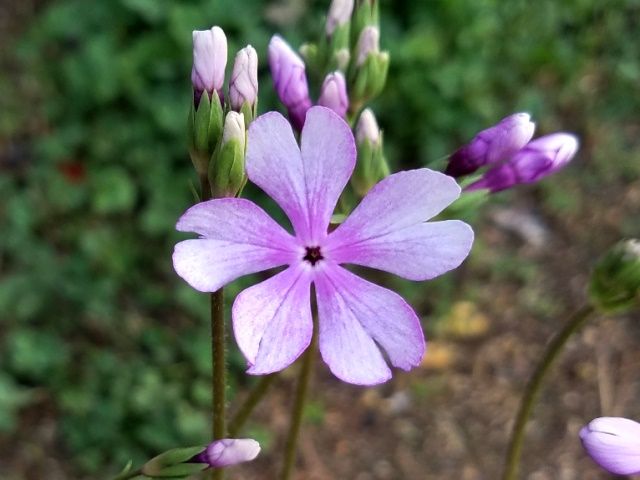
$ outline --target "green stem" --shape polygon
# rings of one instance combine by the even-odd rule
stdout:
[[[262,376],[252,389],[245,401],[229,423],[228,428],[228,433],[230,438],[234,438],[240,431],[255,408],[262,399],[277,376],[277,374],[272,374],[270,375]]]
[[[317,323],[314,319],[314,329],[311,343],[304,354],[296,390],[295,401],[291,414],[291,422],[285,446],[285,450],[281,480],[289,480],[293,471],[296,455],[299,434],[302,422],[302,418],[313,366],[316,352],[317,336]]]
[[[211,329],[212,367],[212,436],[214,440],[226,438],[226,427],[225,423],[226,413],[226,372],[225,347],[224,290],[221,288],[210,295]],[[200,175],[201,196],[202,202],[211,199],[211,187],[206,175]],[[223,480],[225,470],[216,468],[211,471],[211,480]]]
[[[581,328],[594,312],[594,308],[590,306],[584,306],[573,314],[566,325],[551,341],[547,347],[541,360],[529,380],[522,398],[519,410],[513,428],[505,461],[505,469],[501,480],[516,480],[525,431],[525,427],[536,401],[544,379],[556,359],[571,336]]]
[[[212,357],[212,372],[213,376],[212,389],[212,409],[213,417],[212,428],[213,440],[217,440],[226,438],[226,427],[225,423],[226,415],[226,376],[225,343],[224,300],[224,292],[222,288],[211,294],[211,325]],[[219,480],[224,477],[224,469],[212,469],[212,479]]]

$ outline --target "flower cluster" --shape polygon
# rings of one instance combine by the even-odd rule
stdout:
[[[315,286],[318,309],[319,343],[322,357],[336,376],[350,383],[368,385],[384,382],[392,376],[385,357],[393,366],[407,370],[417,365],[424,355],[425,345],[419,318],[407,303],[395,293],[356,276],[340,265],[353,264],[387,271],[411,280],[431,279],[458,266],[469,253],[473,238],[472,229],[463,222],[452,220],[424,223],[459,197],[460,189],[451,177],[424,168],[390,175],[373,187],[349,217],[333,231],[329,232],[331,217],[339,197],[354,169],[356,158],[355,140],[349,126],[332,110],[317,105],[308,110],[298,148],[291,126],[280,114],[273,112],[258,117],[249,127],[246,166],[248,178],[275,200],[289,217],[295,233],[291,235],[276,223],[259,207],[248,200],[229,198],[211,200],[191,207],[178,221],[177,230],[198,233],[201,237],[176,244],[173,259],[176,272],[198,291],[213,292],[240,276],[284,265],[288,267],[271,278],[240,293],[232,306],[233,326],[237,343],[248,361],[250,374],[266,374],[286,368],[310,345],[313,329],[310,287]]]
[[[483,167],[489,167],[480,179],[466,187],[467,191],[486,189],[492,192],[502,191],[519,184],[534,183],[566,166],[578,150],[578,140],[574,135],[566,133],[556,133],[544,136],[531,141],[536,126],[527,113],[516,113],[505,118],[496,125],[477,134],[471,142],[457,150],[450,158],[445,173],[457,177],[471,174]]]

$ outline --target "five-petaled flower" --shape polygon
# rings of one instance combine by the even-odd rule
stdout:
[[[274,276],[241,292],[235,300],[232,310],[235,339],[250,365],[249,374],[267,374],[288,367],[309,345],[312,337],[311,284],[315,286],[318,312],[319,344],[322,357],[336,376],[347,382],[364,385],[380,384],[392,376],[385,357],[392,366],[407,370],[418,365],[424,355],[425,343],[420,321],[411,307],[396,293],[365,280],[345,269],[341,264],[353,264],[387,271],[411,280],[428,280],[459,266],[469,252],[473,239],[472,229],[462,221],[450,220],[425,223],[460,196],[460,188],[452,178],[425,168],[393,174],[376,184],[348,218],[332,232],[328,231],[333,210],[354,168],[356,157],[354,138],[348,125],[331,110],[319,106],[309,109],[298,148],[291,126],[279,113],[271,112],[256,119],[249,128],[246,167],[248,178],[275,200],[291,220],[295,235],[291,235],[250,200],[235,198],[215,199],[192,206],[178,221],[177,230],[198,233],[201,238],[182,241],[176,245],[173,258],[176,272],[198,291],[212,292],[241,276],[284,265],[288,267]]]

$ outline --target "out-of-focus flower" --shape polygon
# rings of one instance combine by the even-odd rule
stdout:
[[[589,295],[592,302],[601,310],[608,313],[625,311],[640,305],[640,241],[636,239],[621,241],[612,247],[597,263],[592,274],[589,289]]]
[[[368,141],[374,145],[379,145],[381,142],[381,133],[372,110],[367,107],[361,114],[356,127],[356,137],[358,144],[362,144]]]
[[[640,473],[640,424],[630,419],[617,417],[601,417],[593,420],[580,430],[580,438],[584,447],[593,460],[610,473],[618,475],[631,475]]]
[[[578,150],[579,143],[576,136],[566,133],[554,133],[531,141],[504,163],[490,169],[477,181],[468,186],[465,190],[470,191],[482,189],[489,189],[492,193],[507,189],[519,184],[533,183],[556,172],[568,164]]]
[[[257,76],[258,62],[257,54],[254,48],[250,44],[248,46],[240,50],[235,57],[234,65],[230,81],[229,92],[231,106],[234,110],[240,111],[245,102],[253,110],[257,102],[258,88],[258,80]]]
[[[331,109],[340,116],[344,118],[349,106],[349,101],[347,92],[345,79],[342,73],[337,71],[327,75],[321,88],[321,93],[317,103],[320,105]]]
[[[445,173],[454,177],[466,175],[474,172],[479,168],[507,160],[526,145],[532,138],[536,125],[530,121],[530,116],[526,113],[517,113],[504,118],[497,124],[477,134],[470,143],[460,148],[451,156]]]
[[[194,90],[198,99],[205,90],[211,95],[215,90],[221,97],[224,81],[225,71],[227,60],[227,42],[226,37],[223,31],[220,27],[214,26],[210,30],[200,31],[193,31],[193,64],[191,78]]]
[[[357,111],[363,104],[375,97],[381,92],[386,82],[390,58],[388,52],[381,52],[379,48],[379,41],[380,33],[378,27],[373,25],[369,25],[364,28],[360,34],[355,52],[355,62],[352,63],[349,74],[349,93],[351,97],[352,108]]]
[[[327,36],[331,36],[337,28],[342,26],[348,23],[352,15],[354,4],[354,0],[333,0],[330,7],[327,17],[326,25],[326,29],[325,29]]]
[[[277,202],[291,220],[295,235],[288,233],[250,200],[235,198],[215,199],[192,206],[177,222],[177,230],[198,233],[201,238],[182,241],[175,246],[173,261],[176,272],[198,291],[212,292],[239,277],[283,265],[289,266],[274,276],[241,292],[236,298],[232,310],[235,338],[249,365],[249,374],[266,374],[286,368],[310,345],[313,331],[310,295],[310,285],[314,284],[317,297],[320,353],[334,374],[346,382],[365,385],[382,383],[392,377],[388,363],[405,371],[419,365],[425,350],[424,336],[419,319],[411,307],[396,293],[362,279],[340,265],[347,263],[385,270],[410,280],[427,280],[438,276],[458,266],[468,254],[473,240],[473,232],[467,224],[454,220],[425,223],[460,196],[460,188],[452,178],[425,168],[390,175],[372,188],[359,205],[343,223],[329,234],[328,228],[334,208],[354,168],[356,157],[355,143],[350,127],[330,109],[316,105],[309,110],[298,147],[291,126],[280,114],[273,112],[258,117],[249,127],[246,162],[247,176]]]
[[[195,463],[205,463],[212,468],[222,468],[254,460],[258,455],[261,449],[259,443],[252,439],[224,439],[215,441],[210,444],[199,454],[194,457],[191,461]]]
[[[312,104],[309,94],[304,62],[279,35],[274,35],[269,44],[268,52],[270,69],[276,91],[282,103],[287,107],[290,118],[296,129],[300,130],[304,122],[306,113]]]

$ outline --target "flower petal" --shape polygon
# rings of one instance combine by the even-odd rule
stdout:
[[[339,197],[346,185],[354,169],[356,160],[356,150],[354,138],[350,128],[344,120],[330,109],[316,105],[307,112],[306,120],[301,135],[301,149],[304,166],[305,181],[309,211],[311,234],[309,241],[318,242],[326,236],[328,226]]]
[[[234,334],[239,347],[251,365],[248,374],[266,374],[281,370],[290,365],[308,346],[312,336],[313,326],[310,302],[310,280],[309,271],[300,266],[293,266],[265,281],[246,289],[237,296],[232,309]]]
[[[620,475],[632,475],[640,472],[640,424],[632,420],[618,417],[602,417],[593,420],[580,431],[580,437],[585,448],[592,458],[602,467],[612,473]]]
[[[385,361],[378,345],[384,350],[391,364],[406,371],[419,364],[425,352],[424,335],[418,318],[410,306],[396,293],[367,281],[336,265],[329,265],[323,269],[319,269],[315,281],[318,302],[320,351],[324,360],[336,376],[346,382],[363,385],[379,384],[391,378],[391,372]]]
[[[460,187],[451,177],[428,169],[421,169],[399,172],[387,177],[374,186],[357,207],[349,216],[330,236],[326,245],[327,250],[335,247],[349,245],[373,239],[395,231],[421,223],[436,215],[457,198],[460,193]]]
[[[346,123],[332,111],[323,107],[313,107],[307,113],[307,119],[301,135],[302,155],[298,148],[290,125],[279,113],[271,112],[258,117],[249,127],[246,166],[248,178],[260,187],[280,205],[289,217],[298,236],[307,244],[319,242],[324,238],[333,209],[355,165],[355,144],[350,130]]]
[[[269,112],[258,117],[250,125],[247,136],[246,169],[248,178],[263,190],[278,203],[290,219],[295,230],[298,235],[308,231],[308,210],[306,199],[302,158],[290,124],[279,112]]]
[[[192,231],[201,235],[205,238],[187,240],[179,243],[174,247],[173,262],[176,272],[194,288],[204,292],[212,292],[241,276],[285,264],[293,260],[297,253],[295,240],[274,221],[260,208],[248,200],[225,198],[200,203],[190,208],[179,220],[176,227],[180,231]]]
[[[348,245],[343,245],[327,250],[326,255],[337,263],[352,263],[387,271],[411,280],[425,280],[434,278],[459,266],[469,253],[474,237],[473,230],[466,223],[456,220],[421,223]]]

